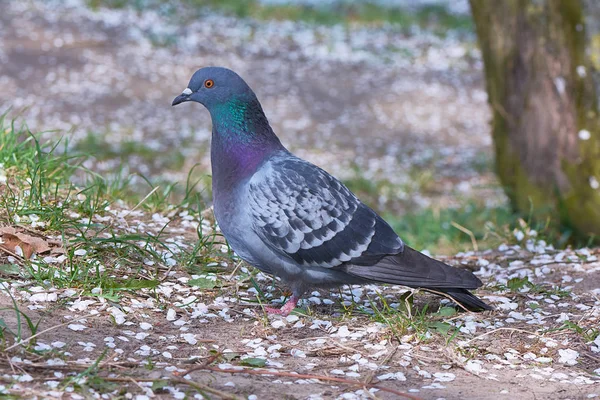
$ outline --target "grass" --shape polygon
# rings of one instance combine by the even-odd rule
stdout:
[[[9,311],[14,313],[16,322],[16,326],[15,330],[11,329],[4,319],[0,317],[0,348],[4,348],[7,347],[7,340],[9,335],[14,338],[14,341],[18,343],[22,341],[27,336],[32,336],[36,334],[41,320],[38,320],[35,324],[32,320],[26,313],[21,310],[17,302],[4,282],[0,282],[0,290],[5,291],[10,298],[12,303],[12,307],[0,308],[0,311]],[[27,335],[24,333],[22,320],[29,331]],[[36,343],[30,340],[27,346],[31,346]]]
[[[179,170],[184,166],[185,156],[177,149],[173,149],[168,152],[160,152],[160,158],[158,156],[159,152],[142,142],[131,140],[127,140],[121,141],[117,144],[110,143],[106,140],[105,135],[94,133],[89,133],[84,139],[77,142],[72,150],[87,154],[93,154],[95,159],[99,161],[105,161],[109,160],[118,163],[130,162],[133,164],[137,162],[143,163],[149,165],[158,170],[165,169]]]
[[[206,207],[206,202],[210,197],[210,190],[196,191],[198,187],[206,188],[210,187],[209,177],[194,166],[189,172],[185,186],[164,179],[150,178],[143,174],[137,166],[144,166],[145,171],[149,170],[149,175],[158,176],[164,175],[166,171],[180,171],[184,168],[185,156],[181,151],[174,149],[168,152],[158,151],[141,142],[130,140],[121,141],[116,145],[107,141],[104,135],[90,132],[84,139],[75,143],[70,152],[93,155],[85,158],[95,165],[102,164],[115,165],[115,170],[102,174],[87,174],[86,191],[90,191],[103,198],[108,197],[114,201],[123,200],[129,203],[138,203],[143,199],[142,205],[143,209],[154,211],[166,209],[170,205],[179,205],[185,203],[198,210]]]
[[[413,199],[426,195],[432,198],[445,197],[448,193],[439,193],[439,187],[434,178],[438,172],[434,167],[426,165],[411,168],[405,183],[395,184],[386,179],[374,179],[365,177],[358,166],[353,167],[353,177],[344,180],[344,184],[364,202],[380,214],[402,238],[410,246],[420,250],[426,249],[435,254],[453,254],[478,248],[493,248],[502,243],[516,243],[512,231],[519,226],[519,216],[515,215],[507,203],[489,206],[484,199],[462,196],[456,192],[452,197],[455,205],[447,207],[435,206],[424,208]],[[490,173],[491,163],[482,157],[474,167],[481,168],[480,173]]]
[[[426,209],[413,213],[408,213],[400,218],[393,215],[384,215],[384,217],[396,231],[400,233],[404,241],[416,249],[427,249],[437,254],[451,254],[461,251],[474,250],[471,236],[456,227],[459,225],[472,233],[479,248],[492,248],[506,241],[507,235],[496,235],[490,234],[498,227],[506,227],[517,222],[508,207],[496,207],[490,208],[471,200],[466,204],[459,207],[442,209]]]
[[[433,253],[450,255],[458,252],[494,248],[504,243],[526,245],[528,241],[544,240],[558,247],[570,245],[581,247],[593,245],[594,238],[578,238],[571,235],[570,229],[545,221],[534,220],[534,209],[527,215],[516,214],[507,202],[491,206],[487,204],[486,198],[464,197],[457,193],[453,194],[452,198],[454,205],[445,207],[439,206],[421,207],[413,199],[427,195],[432,198],[444,197],[447,193],[441,193],[435,180],[436,172],[433,168],[427,166],[409,170],[407,183],[401,185],[395,184],[386,179],[367,179],[358,167],[354,167],[354,176],[343,181],[358,197],[382,216],[402,238],[410,246],[420,250],[426,249]],[[492,164],[482,157],[476,161],[475,169],[481,173],[491,173]]]
[[[402,343],[404,337],[411,336],[420,342],[425,343],[441,339],[448,345],[458,337],[460,326],[453,323],[452,319],[457,316],[457,309],[441,305],[438,309],[431,308],[428,304],[417,306],[414,301],[414,291],[408,291],[398,297],[393,297],[393,304],[388,296],[383,296],[383,292],[371,297],[368,304],[358,304],[353,301],[349,306],[343,306],[342,319],[355,319],[357,315],[363,315],[375,322],[381,323],[389,327],[392,339]]]
[[[182,0],[176,2],[161,0],[87,0],[88,5],[94,9],[101,7],[110,7],[115,8],[132,7],[140,11],[147,9],[153,9],[168,15],[180,15],[179,8],[183,6],[187,9],[201,13],[207,10],[241,18],[252,18],[260,21],[271,20],[285,20],[302,21],[307,23],[320,25],[351,24],[357,25],[380,26],[386,24],[396,25],[408,30],[415,26],[429,30],[438,35],[445,36],[449,30],[464,32],[473,32],[473,25],[470,16],[458,15],[449,12],[445,7],[437,5],[426,5],[413,10],[409,10],[391,5],[385,6],[369,1],[354,2],[340,1],[323,4],[296,4],[292,2],[279,4],[268,4],[255,0],[242,1],[234,0]],[[187,17],[193,16],[198,17],[193,13],[186,12]]]
[[[195,213],[203,205],[195,190],[195,182],[189,177],[182,201],[176,204],[170,202],[174,184],[161,188],[147,181],[153,189],[144,197],[132,198],[138,203],[136,207],[123,209],[117,197],[125,192],[129,180],[121,177],[112,182],[81,166],[88,157],[83,153],[70,154],[67,140],[43,143],[24,126],[17,127],[14,122],[8,123],[3,116],[0,120],[0,161],[6,182],[0,193],[0,225],[5,226],[26,227],[34,220],[39,229],[24,233],[42,236],[49,240],[54,237],[63,247],[60,253],[64,260],[56,262],[57,253],[50,258],[40,257],[29,260],[16,254],[15,261],[20,267],[20,272],[45,288],[75,288],[85,295],[96,296],[99,292],[103,297],[116,301],[122,292],[156,287],[170,266],[181,263],[188,268],[202,270],[205,261],[216,254],[212,247],[215,237],[202,237],[198,244],[191,245],[169,241],[168,224],[153,230],[131,232],[127,226],[127,216],[131,221],[137,207],[153,212],[159,210],[177,213],[183,211]],[[110,209],[122,210],[122,220],[113,218]],[[75,180],[83,182],[82,188],[73,184]],[[153,223],[132,219],[138,223]]]
[[[454,254],[461,251],[468,251],[494,248],[502,244],[525,246],[529,242],[536,242],[542,240],[553,245],[557,248],[563,248],[570,244],[578,248],[589,246],[593,243],[588,239],[579,239],[568,234],[568,228],[551,225],[543,221],[533,221],[531,216],[521,216],[513,211],[508,204],[489,207],[477,199],[468,199],[461,205],[457,207],[438,209],[429,208],[420,210],[414,213],[406,213],[399,218],[395,215],[383,213],[384,217],[396,231],[400,233],[404,241],[417,249],[426,249],[435,254]]]
[[[99,139],[90,137],[70,150],[67,140],[43,144],[24,127],[18,127],[1,119],[0,160],[9,184],[0,195],[0,218],[4,225],[14,225],[29,221],[31,217],[39,218],[47,230],[71,245],[65,253],[67,259],[64,268],[41,260],[25,264],[27,274],[40,283],[57,287],[77,287],[90,295],[95,288],[101,288],[103,294],[116,298],[124,291],[156,285],[168,259],[176,260],[190,272],[200,274],[221,255],[211,249],[216,238],[197,236],[201,239],[188,248],[176,248],[164,242],[165,236],[160,231],[156,234],[128,234],[118,227],[93,221],[93,216],[105,214],[105,210],[123,199],[141,209],[149,212],[185,210],[195,213],[204,207],[203,199],[196,190],[199,179],[191,170],[184,188],[175,184],[159,185],[144,177],[146,191],[132,190],[130,177],[118,172],[109,177],[101,176],[81,166],[88,157],[85,152],[94,149],[106,149],[95,153],[95,157],[120,158],[124,163],[134,154],[150,157],[149,149],[130,145],[118,150]],[[471,199],[460,207],[441,209],[425,209],[403,213],[400,218],[394,213],[382,213],[384,217],[409,245],[418,249],[427,249],[436,254],[453,254],[459,251],[472,250],[475,242],[480,248],[491,248],[505,242],[517,242],[513,234],[514,229],[525,229],[507,206],[490,207]],[[358,173],[355,179],[344,182],[371,206],[381,191],[391,188],[390,182],[367,180]],[[129,272],[135,279],[124,280],[111,277],[111,268],[127,265],[144,266],[144,262],[153,264],[156,269],[140,278],[147,268],[137,267]],[[423,173],[411,180],[416,186],[402,189],[410,192],[422,190],[431,183],[431,174]],[[85,250],[86,256],[75,256],[76,250]],[[74,180],[84,183],[79,188],[72,184]],[[552,232],[543,232],[552,237],[557,235]]]
[[[444,320],[456,314],[455,308],[447,307],[441,307],[438,311],[434,312],[426,305],[419,309],[414,306],[412,299],[413,297],[411,291],[400,298],[400,306],[396,308],[392,308],[384,298],[380,298],[381,302],[381,307],[372,302],[371,307],[374,312],[371,318],[375,321],[383,323],[390,327],[392,332],[398,341],[401,341],[401,337],[405,335],[415,335],[419,341],[426,342],[433,338],[433,333],[438,334],[444,338],[447,344],[455,338],[458,331],[454,326]]]
[[[566,320],[568,321],[564,321],[562,326],[558,328],[548,330],[548,332],[568,330],[577,334],[581,336],[585,343],[589,343],[593,342],[600,333],[600,329],[593,327],[581,327],[576,323]]]
[[[366,179],[357,169],[355,176],[343,182],[360,198],[378,212],[409,245],[417,249],[427,249],[436,254],[453,254],[460,251],[474,250],[474,246],[485,248],[491,248],[507,241],[511,242],[515,240],[509,232],[518,225],[519,218],[512,211],[507,204],[491,207],[487,206],[484,201],[476,199],[464,199],[461,205],[447,208],[421,208],[413,204],[412,198],[431,191],[434,185],[432,172],[428,170],[411,173],[408,184],[398,187],[386,180]],[[381,193],[388,193],[389,201],[380,204]],[[406,200],[396,199],[394,193],[403,192]]]

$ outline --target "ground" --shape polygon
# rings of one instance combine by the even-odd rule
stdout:
[[[122,266],[109,272],[124,276],[152,277],[152,287],[119,291],[103,282],[90,291],[80,285],[64,289],[38,283],[44,267],[58,278],[58,270],[68,270],[67,256],[34,256],[33,269],[3,270],[8,279],[1,295],[3,323],[13,332],[18,332],[14,300],[21,311],[21,343],[4,331],[6,357],[1,360],[3,391],[21,396],[82,398],[103,393],[112,396],[180,397],[202,393],[209,398],[334,398],[398,398],[401,391],[409,398],[483,399],[590,398],[600,395],[600,338],[598,330],[600,315],[600,251],[556,249],[525,235],[523,242],[482,253],[463,253],[444,261],[476,272],[486,284],[477,294],[497,309],[479,314],[459,312],[430,294],[414,293],[414,303],[405,306],[405,289],[372,285],[347,287],[339,291],[316,291],[306,296],[303,307],[288,317],[266,316],[260,304],[283,299],[280,285],[272,285],[270,278],[249,270],[215,239],[213,246],[214,273],[196,275],[171,266],[165,250],[163,266],[147,260],[142,268]],[[185,252],[195,235],[198,219],[189,215],[151,216],[140,211],[110,210],[99,222],[132,233],[142,228],[148,235],[162,231],[162,240]],[[18,228],[24,244],[34,235],[50,243],[48,254],[58,245],[39,230]],[[72,251],[73,263],[93,263],[97,256],[81,249]],[[3,265],[22,265],[27,261],[17,255],[6,258]],[[210,236],[209,217],[200,230]],[[24,314],[37,326],[28,329]]]
[[[475,236],[460,246],[478,251],[448,252],[453,247],[435,247],[446,263],[473,270],[485,284],[477,293],[496,310],[478,314],[460,312],[435,296],[396,287],[371,285],[308,293],[295,313],[286,318],[265,315],[261,306],[285,299],[285,287],[239,261],[222,240],[206,202],[210,199],[209,160],[210,120],[205,110],[190,104],[171,109],[169,102],[185,88],[193,71],[200,65],[226,65],[240,72],[255,89],[277,134],[289,148],[342,178],[375,208],[404,218],[429,207],[434,214],[473,198],[491,207],[506,201],[492,173],[489,117],[475,37],[451,32],[444,36],[393,26],[316,26],[302,22],[242,20],[209,12],[193,20],[151,10],[90,8],[79,2],[35,1],[9,3],[0,15],[0,111],[11,110],[0,126],[0,274],[1,390],[16,397],[31,398],[181,398],[185,397],[278,399],[393,398],[452,399],[543,398],[582,399],[600,397],[600,250],[586,247],[558,249],[524,221],[509,229],[484,230],[496,245]],[[149,190],[134,172],[160,181]],[[196,192],[185,188],[189,170],[192,180],[200,179]],[[171,182],[181,182],[179,196],[170,197]],[[481,227],[469,226],[461,236]]]

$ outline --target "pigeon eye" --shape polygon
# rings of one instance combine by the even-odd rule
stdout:
[[[212,88],[214,85],[214,81],[211,79],[207,79],[206,81],[205,79],[204,86],[207,88]]]

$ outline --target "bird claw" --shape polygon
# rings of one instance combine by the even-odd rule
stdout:
[[[298,300],[298,298],[294,296],[291,296],[288,300],[281,308],[265,307],[264,306],[264,310],[269,314],[272,314],[284,316],[284,317],[289,315],[296,307]]]
[[[265,307],[264,308],[264,309],[267,313],[268,314],[280,315],[287,316],[287,314],[284,314],[284,312],[282,308]]]

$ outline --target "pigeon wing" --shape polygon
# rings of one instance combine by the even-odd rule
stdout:
[[[403,243],[388,224],[362,202],[339,181],[323,170],[310,163],[287,154],[267,161],[249,182],[249,203],[253,229],[268,247],[280,254],[289,256],[297,263],[304,266],[335,267],[348,263],[359,265],[373,265],[386,255],[400,253],[403,248]]]

